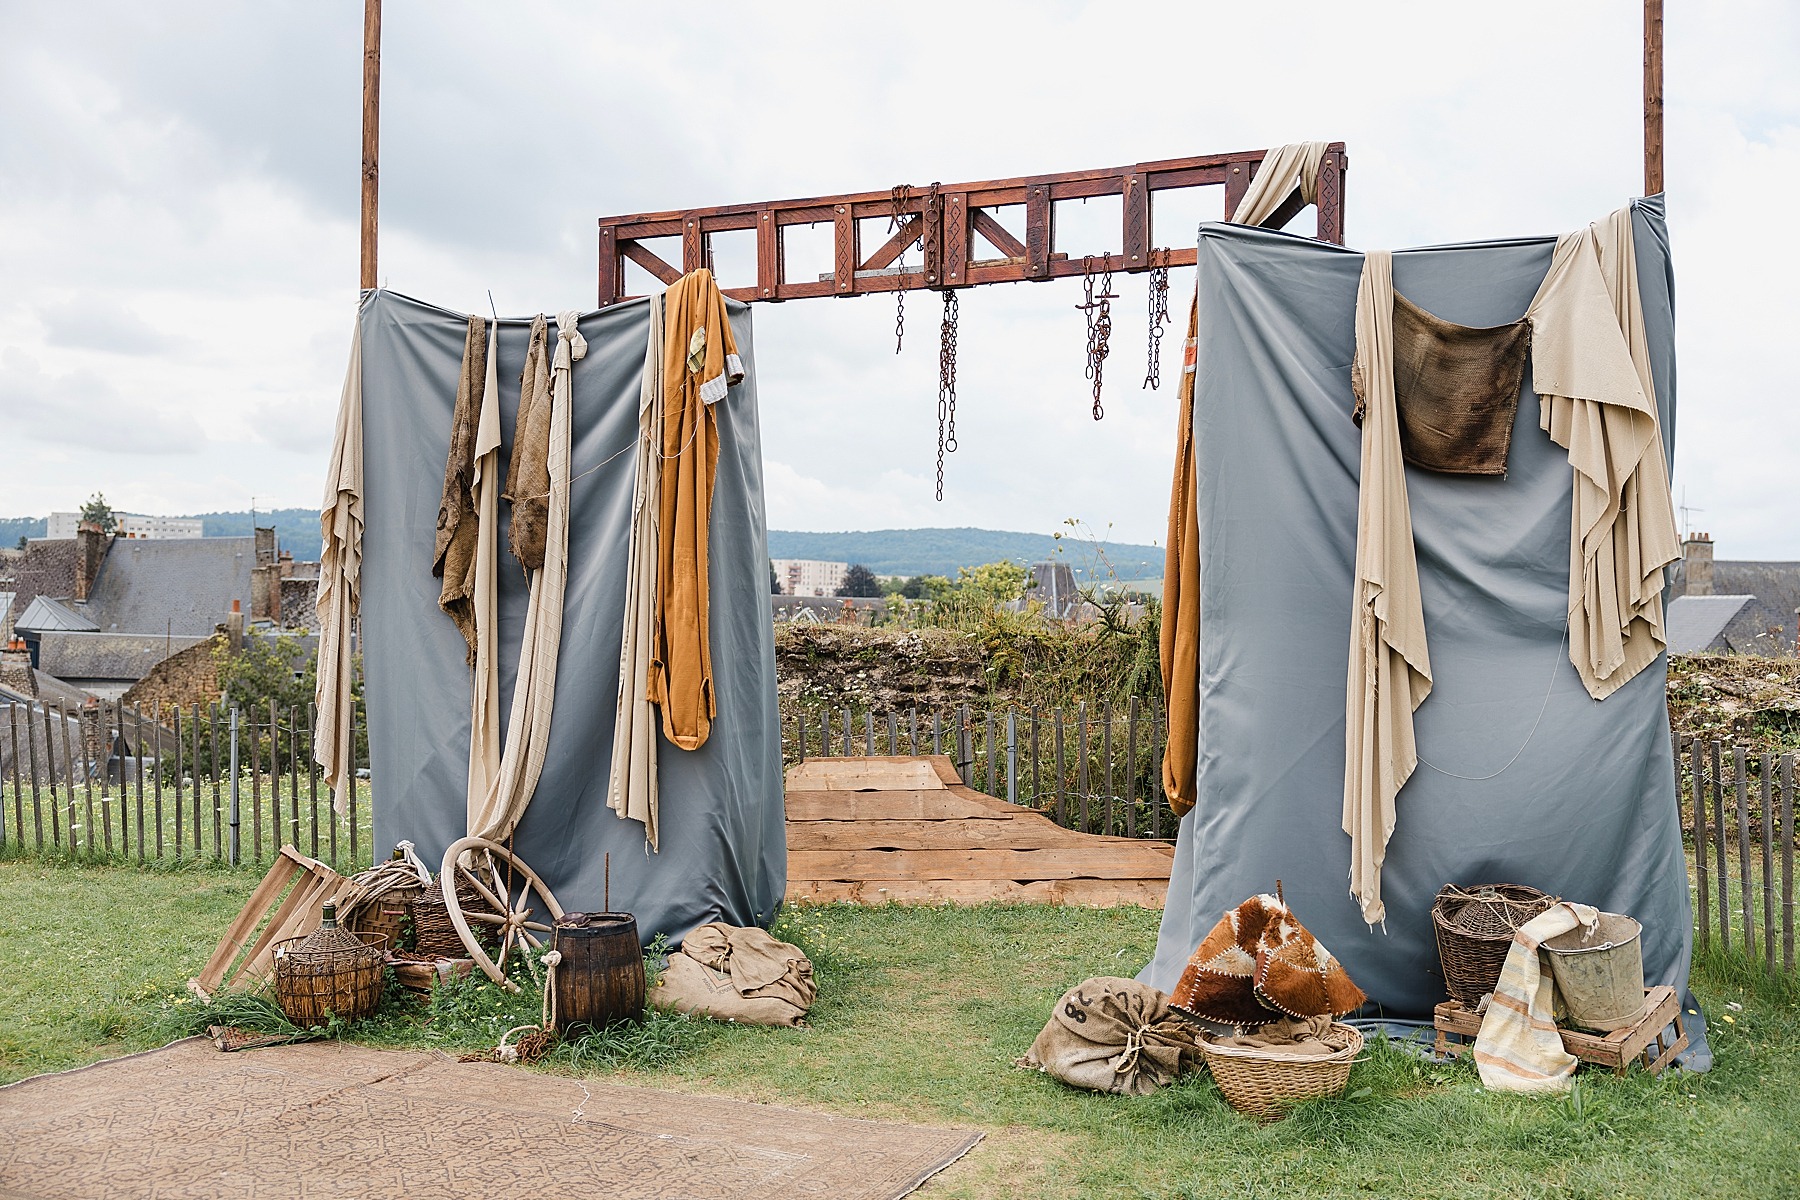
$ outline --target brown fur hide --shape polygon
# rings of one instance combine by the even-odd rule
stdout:
[[[1189,962],[1172,996],[1172,1007],[1202,1018],[1235,1025],[1261,1025],[1284,1017],[1301,1018],[1342,1015],[1359,1008],[1366,999],[1337,962],[1294,917],[1290,909],[1272,894],[1256,895],[1226,914],[1202,941]]]

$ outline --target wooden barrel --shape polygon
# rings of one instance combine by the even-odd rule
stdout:
[[[562,954],[554,976],[555,1024],[559,1032],[575,1036],[620,1020],[637,1020],[643,1013],[646,986],[643,953],[634,916],[628,913],[567,913],[555,923],[552,946]]]

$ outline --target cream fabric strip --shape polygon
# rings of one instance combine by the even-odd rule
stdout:
[[[472,487],[477,523],[477,540],[474,570],[473,612],[476,638],[472,693],[470,756],[467,791],[468,817],[472,826],[499,776],[501,762],[497,638],[498,505],[501,437],[498,371],[498,323],[490,323],[487,362],[476,433]]]
[[[557,316],[558,336],[551,373],[551,408],[548,462],[550,485],[545,563],[531,578],[528,608],[505,745],[498,776],[476,819],[470,821],[469,834],[503,842],[512,832],[530,802],[542,770],[552,717],[568,562],[567,550],[572,438],[572,364],[584,356],[588,346],[577,330],[578,312],[565,310]]]
[[[1533,323],[1533,387],[1540,397],[1541,427],[1569,452],[1574,475],[1569,602],[1570,658],[1591,696],[1603,700],[1659,656],[1666,645],[1662,599],[1664,568],[1679,557],[1680,551],[1642,315],[1629,207],[1558,240],[1550,269],[1527,313]]]
[[[1520,1092],[1560,1092],[1568,1089],[1579,1060],[1564,1047],[1554,1020],[1555,983],[1539,959],[1540,944],[1580,926],[1594,927],[1599,913],[1592,906],[1563,902],[1536,917],[1516,931],[1472,1050],[1482,1084],[1493,1090]]]
[[[1396,795],[1417,766],[1412,715],[1429,693],[1432,685],[1398,423],[1394,381],[1392,256],[1386,251],[1365,255],[1356,306],[1356,359],[1365,383],[1367,406],[1363,426],[1346,717],[1346,756],[1343,827],[1351,839],[1350,890],[1371,926],[1386,919],[1379,883],[1386,847],[1396,822]]]
[[[1304,203],[1315,203],[1317,199],[1318,171],[1328,143],[1321,141],[1284,144],[1267,153],[1234,213],[1226,219],[1235,223],[1259,225],[1270,216],[1298,189]]]
[[[618,693],[607,802],[620,818],[643,822],[650,848],[658,849],[658,757],[659,715],[647,695],[655,622],[664,412],[663,395],[663,298],[659,295],[651,299],[651,319],[640,393],[639,431]]]
[[[359,610],[361,544],[364,525],[361,324],[359,311],[342,392],[321,511],[322,546],[317,605],[319,640],[315,695],[317,717],[314,756],[333,795],[333,807],[340,816],[346,814],[354,778],[353,623]]]

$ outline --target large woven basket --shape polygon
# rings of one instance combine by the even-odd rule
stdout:
[[[346,927],[353,933],[385,936],[389,949],[402,948],[406,922],[410,919],[409,906],[425,889],[416,885],[392,887],[356,907],[346,921]]]
[[[1533,888],[1515,884],[1490,884],[1465,888],[1448,883],[1441,888],[1432,907],[1433,927],[1448,994],[1466,1007],[1473,1008],[1496,987],[1516,930],[1555,904],[1557,899]]]
[[[435,885],[420,891],[409,904],[416,939],[414,949],[421,955],[462,959],[469,954],[450,919],[440,887]],[[459,878],[456,892],[462,912],[495,912],[494,905]],[[499,944],[497,926],[471,921],[471,930],[491,957]]]
[[[1365,1045],[1363,1035],[1352,1026],[1335,1022],[1331,1028],[1347,1036],[1348,1046],[1328,1056],[1304,1058],[1216,1044],[1212,1033],[1200,1033],[1198,1040],[1204,1058],[1227,1102],[1236,1110],[1263,1122],[1281,1118],[1286,1105],[1305,1100],[1340,1096],[1344,1091],[1353,1061]]]
[[[288,1019],[303,1027],[327,1024],[332,1014],[343,1020],[356,1020],[371,1015],[379,1005],[382,992],[386,938],[380,935],[357,935],[335,927],[278,942],[275,949],[275,989],[277,1002]]]

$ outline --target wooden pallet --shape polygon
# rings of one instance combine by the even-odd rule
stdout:
[[[312,932],[320,923],[322,906],[328,901],[342,901],[353,892],[355,884],[328,866],[284,845],[278,852],[271,867],[222,938],[201,973],[189,981],[189,989],[204,1002],[222,987],[255,987],[267,982],[272,977],[274,948],[278,941]]]
[[[1624,1075],[1634,1060],[1655,1076],[1672,1062],[1675,1054],[1690,1044],[1682,1019],[1680,1000],[1672,987],[1661,986],[1647,989],[1645,1006],[1639,1018],[1629,1027],[1603,1034],[1570,1029],[1558,1029],[1566,1051],[1584,1062],[1612,1069],[1615,1074]],[[1474,1042],[1484,1017],[1453,999],[1437,1005],[1434,1011],[1435,1047],[1439,1056],[1454,1057]],[[1671,1029],[1674,1037],[1664,1040]]]
[[[947,756],[811,758],[789,769],[786,785],[789,899],[877,904],[889,902],[1003,902],[1164,907],[1174,848],[1170,842],[1086,834],[1065,829],[1038,813],[985,795],[963,785]]]

